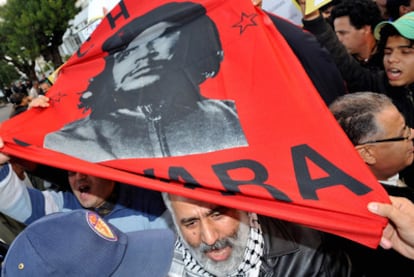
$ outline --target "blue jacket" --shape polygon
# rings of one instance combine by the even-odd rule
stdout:
[[[0,212],[24,223],[29,224],[47,214],[68,211],[83,208],[73,193],[69,192],[41,191],[35,189],[27,188],[24,183],[14,173],[9,164],[0,167]],[[146,229],[153,229],[168,228],[171,223],[171,218],[165,207],[159,192],[144,189],[127,185],[118,184],[117,200],[113,208],[104,218],[123,232],[129,232]]]

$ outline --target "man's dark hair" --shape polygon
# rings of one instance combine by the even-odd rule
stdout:
[[[38,83],[41,84],[45,83],[49,85],[53,85],[52,84],[49,80],[50,79],[45,78],[40,80],[39,79]]]
[[[112,75],[112,70],[114,63],[114,54],[125,49],[130,42],[145,30],[154,25],[161,22],[167,22],[173,25],[166,29],[164,34],[180,29],[180,36],[175,46],[175,52],[173,57],[169,63],[178,65],[177,70],[182,72],[191,84],[192,91],[208,78],[214,77],[219,70],[223,56],[221,43],[219,37],[218,31],[214,23],[206,14],[205,8],[199,4],[188,2],[172,2],[156,8],[141,16],[131,21],[104,42],[102,49],[111,54],[105,58],[106,63],[104,71],[94,78],[89,85],[87,93],[81,97],[79,107],[85,110],[92,108],[95,114],[100,111],[95,111],[94,107],[106,105],[113,102],[112,109],[123,108],[127,108],[132,105],[131,101],[122,101],[122,99],[113,100],[120,96],[116,94],[115,89],[110,90],[108,87],[103,91],[104,84],[108,84],[108,77]],[[180,80],[170,80],[170,86],[179,85]],[[179,98],[179,94],[173,97]]]
[[[13,93],[10,97],[10,102],[15,105],[20,105],[25,97],[26,97],[26,95],[22,93],[18,92],[17,93]]]
[[[411,0],[387,0],[386,3],[386,7],[390,20],[394,21],[400,17],[400,10],[399,12],[400,6],[410,6],[410,4]]]
[[[353,144],[353,145],[357,145],[361,143],[365,140],[379,132],[381,128],[377,124],[375,116],[387,107],[393,106],[392,100],[386,96],[387,95],[371,92],[356,92],[358,93],[347,94],[336,99],[329,107],[332,114],[333,114],[337,121]]]
[[[331,19],[332,23],[336,18],[345,16],[349,16],[350,22],[356,29],[360,29],[365,26],[371,26],[372,33],[376,25],[383,20],[381,16],[381,12],[375,2],[371,0],[346,0],[334,6],[331,13]]]

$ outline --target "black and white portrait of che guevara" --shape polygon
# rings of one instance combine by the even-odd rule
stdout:
[[[216,25],[206,14],[205,8],[201,5],[189,2],[165,4],[131,21],[103,43],[102,50],[109,53],[105,60],[105,68],[100,74],[91,79],[87,89],[80,97],[79,108],[90,112],[86,117],[70,123],[57,131],[46,135],[44,143],[44,147],[93,162],[97,162],[115,159],[161,157],[179,156],[209,152],[238,147],[246,146],[247,142],[239,121],[235,101],[211,99],[201,96],[199,85],[209,78],[214,78],[219,71],[224,55]]]

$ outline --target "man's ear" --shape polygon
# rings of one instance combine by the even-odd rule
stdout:
[[[371,165],[375,164],[376,162],[375,152],[374,152],[373,148],[368,145],[357,145],[359,146],[355,146],[355,148],[358,152],[361,157],[365,162],[366,164]]]
[[[399,12],[400,16],[402,16],[411,11],[411,7],[409,6],[400,5],[399,8]]]
[[[371,34],[369,35],[373,34],[373,33],[372,29],[370,25],[366,25],[362,27],[366,35],[367,34]]]

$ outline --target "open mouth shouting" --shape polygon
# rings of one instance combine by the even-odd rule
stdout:
[[[79,187],[79,191],[82,193],[88,193],[90,190],[90,186],[86,185],[82,185]]]
[[[402,71],[396,68],[389,68],[391,69],[387,69],[387,76],[390,81],[397,81],[400,77],[402,73]]]
[[[212,260],[218,262],[227,260],[230,255],[232,251],[232,249],[230,246],[226,246],[226,247],[218,249],[214,249],[205,252],[207,257],[208,257]]]
[[[90,185],[86,184],[80,184],[77,189],[79,194],[79,199],[82,203],[82,201],[87,201],[90,195],[91,189]]]

